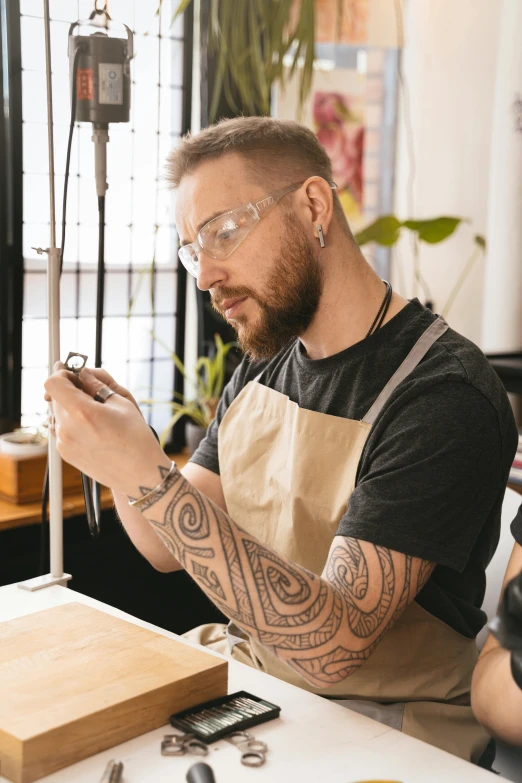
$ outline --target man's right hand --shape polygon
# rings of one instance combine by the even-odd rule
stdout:
[[[79,374],[78,378],[84,390],[94,396],[97,386],[93,389],[90,388],[95,380],[101,381],[103,383],[113,391],[133,403],[137,409],[141,411],[133,395],[124,387],[117,383],[114,379],[106,370],[99,368],[83,368]],[[46,393],[44,396],[47,402],[51,402],[50,396]]]
[[[113,391],[132,402],[139,411],[140,409],[138,404],[132,394],[127,389],[116,382],[106,370],[99,368],[83,368],[79,375],[79,378],[85,391],[91,393],[90,387],[95,379],[102,382]]]

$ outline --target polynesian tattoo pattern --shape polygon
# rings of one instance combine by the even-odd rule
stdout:
[[[166,547],[223,613],[267,649],[298,672],[313,686],[326,687],[347,678],[366,660],[432,574],[435,564],[353,538],[335,537],[322,575],[318,576],[303,567],[280,556],[234,522],[219,508],[197,490],[176,470],[153,496],[144,501],[139,507]],[[160,474],[165,477],[165,468],[160,468]],[[144,495],[148,490],[143,486],[140,490]]]

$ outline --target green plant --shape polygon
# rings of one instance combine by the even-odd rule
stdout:
[[[144,399],[139,402],[147,405],[164,404],[170,406],[173,414],[167,426],[160,436],[160,441],[163,447],[169,433],[178,420],[185,416],[189,418],[197,425],[206,429],[214,418],[218,402],[224,387],[226,358],[230,350],[238,345],[235,341],[224,344],[219,334],[215,334],[215,352],[213,356],[199,356],[196,362],[193,377],[189,374],[180,358],[159,338],[152,333],[153,338],[169,353],[177,369],[195,390],[195,399],[188,399],[182,395],[175,393],[176,400],[164,400]]]
[[[311,89],[314,59],[315,23],[315,0],[301,0],[297,3],[293,0],[210,0],[210,12],[208,42],[210,51],[217,53],[217,62],[209,118],[211,123],[215,120],[220,97],[224,94],[230,107],[239,114],[233,91],[239,96],[240,103],[252,113],[269,114],[271,86],[277,82],[284,86],[286,55],[290,61],[288,75],[292,77],[299,65],[299,99],[301,108]],[[343,0],[337,0],[337,38],[341,29],[343,18]],[[181,0],[174,15],[173,21],[188,8],[192,0]]]
[[[354,238],[360,246],[373,242],[383,246],[390,247],[396,244],[401,235],[402,229],[411,231],[413,243],[414,271],[416,281],[426,289],[420,268],[420,241],[431,245],[439,243],[447,239],[454,233],[461,223],[470,221],[462,218],[445,216],[424,220],[409,219],[401,221],[394,215],[386,215],[378,218],[368,226],[356,234]],[[483,236],[475,235],[473,239],[474,248],[455,284],[441,312],[443,316],[447,315],[451,307],[476,261],[485,250],[486,242]]]

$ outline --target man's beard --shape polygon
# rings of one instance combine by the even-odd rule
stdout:
[[[237,333],[239,345],[244,354],[252,360],[270,359],[297,337],[303,334],[309,326],[317,310],[322,292],[322,276],[320,267],[315,255],[300,226],[291,214],[284,215],[285,233],[281,249],[265,286],[262,297],[246,287],[222,288],[214,292],[212,305],[224,317],[224,313],[215,300],[222,301],[229,298],[249,297],[256,302],[261,311],[261,316],[254,325],[249,324],[245,316],[237,316],[232,324]]]

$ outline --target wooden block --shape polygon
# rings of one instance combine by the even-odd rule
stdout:
[[[44,455],[21,458],[6,454],[0,454],[0,497],[15,503],[25,503],[37,501],[41,499],[47,457]],[[77,469],[65,462],[63,462],[63,493],[68,494],[80,491],[82,487],[80,474]]]
[[[79,603],[72,603],[0,623],[0,774],[17,783],[28,783],[94,754],[166,724],[171,713],[226,694],[228,665],[226,661]]]

